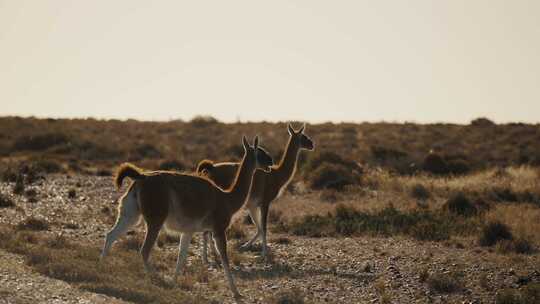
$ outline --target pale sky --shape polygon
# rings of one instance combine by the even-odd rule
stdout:
[[[448,122],[466,123],[475,117],[486,116],[498,122],[519,121],[540,122],[540,0],[458,0],[286,1],[104,1],[0,0],[0,116],[9,115],[52,117],[134,118],[148,120],[189,119],[198,114],[211,115],[223,121],[298,120],[313,122],[334,121],[383,121]]]

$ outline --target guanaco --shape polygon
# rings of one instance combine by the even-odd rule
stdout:
[[[270,203],[280,196],[294,176],[297,167],[298,155],[302,149],[311,150],[315,149],[312,141],[308,136],[304,134],[305,124],[296,132],[290,124],[288,126],[288,132],[290,136],[280,162],[278,165],[273,166],[269,172],[257,170],[254,177],[252,189],[246,206],[253,222],[255,223],[257,230],[256,234],[240,248],[249,248],[260,236],[262,244],[262,257],[267,260],[267,220]],[[202,160],[197,167],[197,172],[211,179],[220,187],[229,187],[234,180],[234,173],[240,164],[232,162],[214,163],[210,160]],[[203,238],[202,255],[204,262],[208,264],[207,255],[207,243],[211,233],[205,233]]]
[[[244,154],[231,185],[227,187],[221,188],[208,178],[202,176],[166,171],[145,171],[131,164],[127,163],[120,166],[115,177],[115,185],[120,188],[125,177],[130,177],[133,181],[126,192],[120,199],[118,215],[114,227],[107,233],[102,253],[102,259],[107,255],[114,241],[140,220],[141,216],[145,220],[147,229],[144,241],[140,251],[146,272],[154,272],[148,261],[150,252],[163,225],[169,231],[181,233],[178,256],[174,276],[175,281],[182,271],[187,257],[187,251],[193,234],[197,232],[212,232],[214,239],[214,245],[220,255],[223,268],[230,288],[235,298],[241,297],[234,282],[229,266],[227,247],[226,231],[231,221],[232,216],[244,205],[250,192],[253,178],[256,168],[268,171],[273,164],[272,159],[265,150],[258,146],[258,137],[255,137],[253,146],[249,145],[245,137],[242,138]]]

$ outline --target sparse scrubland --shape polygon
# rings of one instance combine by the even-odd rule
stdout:
[[[231,247],[230,256],[238,286],[247,303],[355,303],[364,302],[387,303],[540,303],[540,125],[515,124],[497,125],[485,119],[476,119],[469,125],[434,124],[430,125],[377,123],[308,125],[306,131],[315,143],[315,151],[301,153],[297,174],[283,196],[272,205],[269,217],[271,261],[265,264],[259,257],[259,248],[243,252],[235,248],[255,231],[244,211],[239,214],[227,233]],[[199,160],[206,158],[220,161],[237,160],[242,154],[240,139],[243,134],[261,136],[263,145],[278,161],[288,137],[285,123],[245,123],[223,124],[210,117],[199,117],[191,121],[155,122],[45,119],[0,117],[0,258],[0,268],[11,285],[0,288],[0,296],[21,303],[31,298],[16,292],[19,280],[31,281],[35,274],[67,282],[62,293],[70,303],[94,293],[134,303],[217,303],[232,301],[221,269],[213,261],[210,266],[202,264],[197,241],[192,245],[186,272],[177,283],[172,281],[178,243],[178,237],[161,235],[150,259],[157,269],[157,275],[145,275],[138,252],[145,228],[141,225],[114,246],[109,260],[99,263],[99,254],[104,234],[114,223],[119,192],[114,190],[110,176],[119,162],[130,161],[144,168],[192,171]],[[34,287],[35,298],[44,299]],[[24,267],[14,262],[21,257]]]

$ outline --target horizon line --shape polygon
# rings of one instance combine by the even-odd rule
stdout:
[[[332,123],[333,124],[362,124],[366,123],[373,124],[406,124],[429,125],[445,124],[456,125],[470,125],[475,119],[486,119],[497,125],[520,124],[539,125],[540,121],[533,122],[529,121],[517,121],[513,120],[503,121],[498,121],[487,116],[481,116],[471,119],[467,122],[443,121],[438,120],[428,121],[402,120],[396,119],[384,120],[386,119],[370,120],[346,121],[320,120],[302,120],[293,118],[291,119],[285,119],[251,120],[238,118],[234,120],[224,120],[209,114],[198,114],[187,119],[180,117],[171,117],[167,119],[157,118],[152,119],[130,116],[121,117],[115,116],[51,116],[35,115],[13,114],[0,114],[0,118],[46,119],[67,120],[77,120],[92,119],[100,121],[112,121],[110,120],[126,121],[133,120],[141,122],[169,122],[178,121],[187,123],[195,119],[200,118],[213,119],[220,123],[228,124],[243,123],[276,123],[299,122],[304,122],[311,125],[316,125]]]

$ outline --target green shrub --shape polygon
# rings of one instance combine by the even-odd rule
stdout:
[[[494,222],[490,222],[485,225],[484,226],[479,237],[478,242],[480,246],[493,246],[498,242],[502,240],[511,240],[513,237],[509,227],[502,223],[496,221]]]

